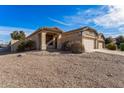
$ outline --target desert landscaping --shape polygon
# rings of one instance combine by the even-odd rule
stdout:
[[[40,51],[38,52],[30,52],[18,53],[14,54],[0,55],[0,87],[22,87],[39,88],[37,87],[44,88],[51,88],[56,87],[65,88],[69,87],[74,88],[81,88],[86,87],[90,88],[94,87],[109,88],[114,87],[118,88],[120,87],[124,87],[124,56],[118,55],[108,54],[96,52],[88,53],[77,54],[63,53],[44,53]]]

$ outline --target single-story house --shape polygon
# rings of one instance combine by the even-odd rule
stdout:
[[[61,49],[62,44],[66,41],[74,42],[77,41],[81,43],[83,46],[84,44],[85,51],[92,51],[94,49],[99,49],[104,48],[105,44],[105,39],[103,34],[102,33],[98,33],[95,29],[85,26],[87,27],[81,27],[83,28],[76,29],[69,31],[65,32],[60,29],[56,27],[50,28],[47,27],[41,28],[34,32],[25,39],[28,40],[32,40],[34,41],[36,45],[36,49],[39,50],[56,49]],[[11,43],[12,47],[11,45],[11,51],[16,51],[17,47],[18,46],[20,42],[18,41],[12,41]]]

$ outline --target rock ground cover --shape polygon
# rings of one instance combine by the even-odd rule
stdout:
[[[108,87],[124,87],[124,56],[100,53],[93,53],[73,54],[51,54],[51,52],[48,56],[48,54],[41,55],[43,54],[36,52],[28,52],[30,53],[12,54],[4,55],[0,55],[0,87],[28,87],[32,88],[43,87],[53,87],[61,87],[68,88],[66,87],[76,88],[81,87],[79,88],[86,87],[103,87],[101,88]]]

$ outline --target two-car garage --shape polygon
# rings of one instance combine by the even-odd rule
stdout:
[[[87,51],[93,51],[93,49],[100,49],[104,48],[104,42],[100,42],[95,40],[96,39],[89,39],[85,38],[83,40],[83,44],[86,52]]]

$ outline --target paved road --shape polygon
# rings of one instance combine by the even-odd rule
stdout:
[[[5,50],[4,48],[0,48],[0,52],[1,52]]]
[[[4,54],[9,53],[9,48],[0,48],[0,55]]]

